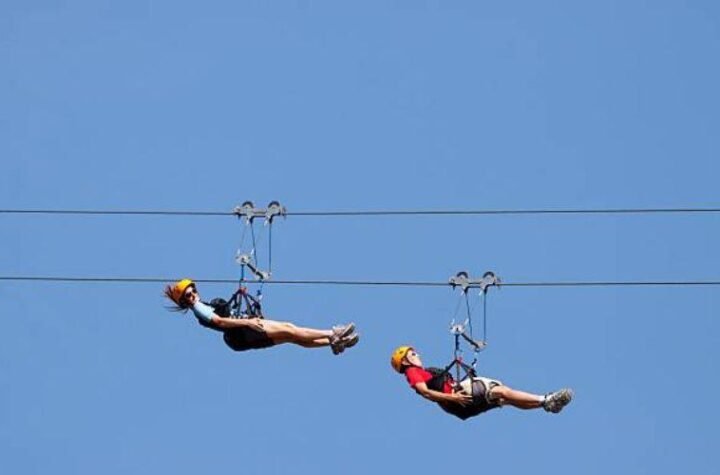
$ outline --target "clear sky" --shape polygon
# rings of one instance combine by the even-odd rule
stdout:
[[[710,1],[382,1],[2,1],[0,10],[0,208],[227,210],[249,198],[260,205],[277,198],[291,210],[718,206],[720,131],[720,5]],[[426,473],[461,470],[513,473],[711,473],[717,471],[720,299],[716,288],[506,288],[490,295],[489,347],[480,363],[481,372],[517,388],[543,392],[571,385],[577,398],[561,415],[501,409],[462,423],[417,396],[389,366],[390,351],[401,342],[416,345],[428,364],[447,364],[453,346],[447,329],[456,297],[449,288],[270,287],[264,293],[267,314],[318,328],[353,319],[363,336],[360,345],[340,356],[288,346],[237,354],[187,316],[166,312],[159,284],[76,284],[3,282],[0,286],[0,472],[13,474],[242,473]],[[462,268],[478,274],[491,268],[508,281],[569,280],[718,279],[720,224],[716,215],[595,216],[419,218],[292,218],[277,223],[274,261],[276,278],[444,280]],[[242,227],[234,218],[19,216],[0,216],[0,274],[67,275],[238,277],[234,257]],[[203,296],[229,295],[232,285],[202,285]]]

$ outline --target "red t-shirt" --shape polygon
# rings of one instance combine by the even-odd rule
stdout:
[[[413,366],[406,369],[405,374],[407,380],[410,386],[414,388],[418,383],[426,383],[434,376],[430,372],[421,367],[417,367]],[[452,385],[450,381],[444,381],[442,393],[452,393]]]

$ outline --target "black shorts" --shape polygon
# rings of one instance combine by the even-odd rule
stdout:
[[[226,344],[235,351],[243,351],[253,349],[260,349],[270,347],[276,344],[270,339],[265,331],[259,330],[252,328],[236,328],[231,330],[226,331],[223,338]]]
[[[500,407],[500,404],[496,401],[488,400],[486,393],[499,384],[490,384],[488,388],[480,378],[474,378],[471,383],[472,395],[472,403],[466,406],[462,406],[458,404],[450,403],[439,403],[440,407],[447,412],[463,420],[473,417],[495,408]]]

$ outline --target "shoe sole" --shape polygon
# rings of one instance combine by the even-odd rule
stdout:
[[[356,345],[359,341],[359,335],[355,333],[353,333],[346,338],[345,341],[341,340],[342,345],[345,349],[350,348]]]

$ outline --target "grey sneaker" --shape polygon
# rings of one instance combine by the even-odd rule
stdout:
[[[350,348],[356,345],[359,341],[359,336],[357,333],[353,333],[347,337],[343,338],[340,342],[344,349]]]
[[[359,334],[353,333],[346,337],[334,340],[333,342],[331,338],[331,348],[334,354],[337,355],[343,352],[347,348],[353,347],[358,343],[359,339]]]
[[[330,338],[330,344],[333,354],[337,355],[343,352],[346,347],[342,340],[349,337],[353,334],[355,327],[354,322],[346,325],[341,325],[332,327],[333,334]]]
[[[553,413],[559,413],[566,405],[570,403],[573,397],[573,390],[566,388],[553,392],[546,395],[545,402],[543,403],[543,407],[545,411]]]
[[[354,332],[355,328],[354,323],[350,323],[346,325],[340,325],[332,327],[333,337],[340,339],[350,336]]]

